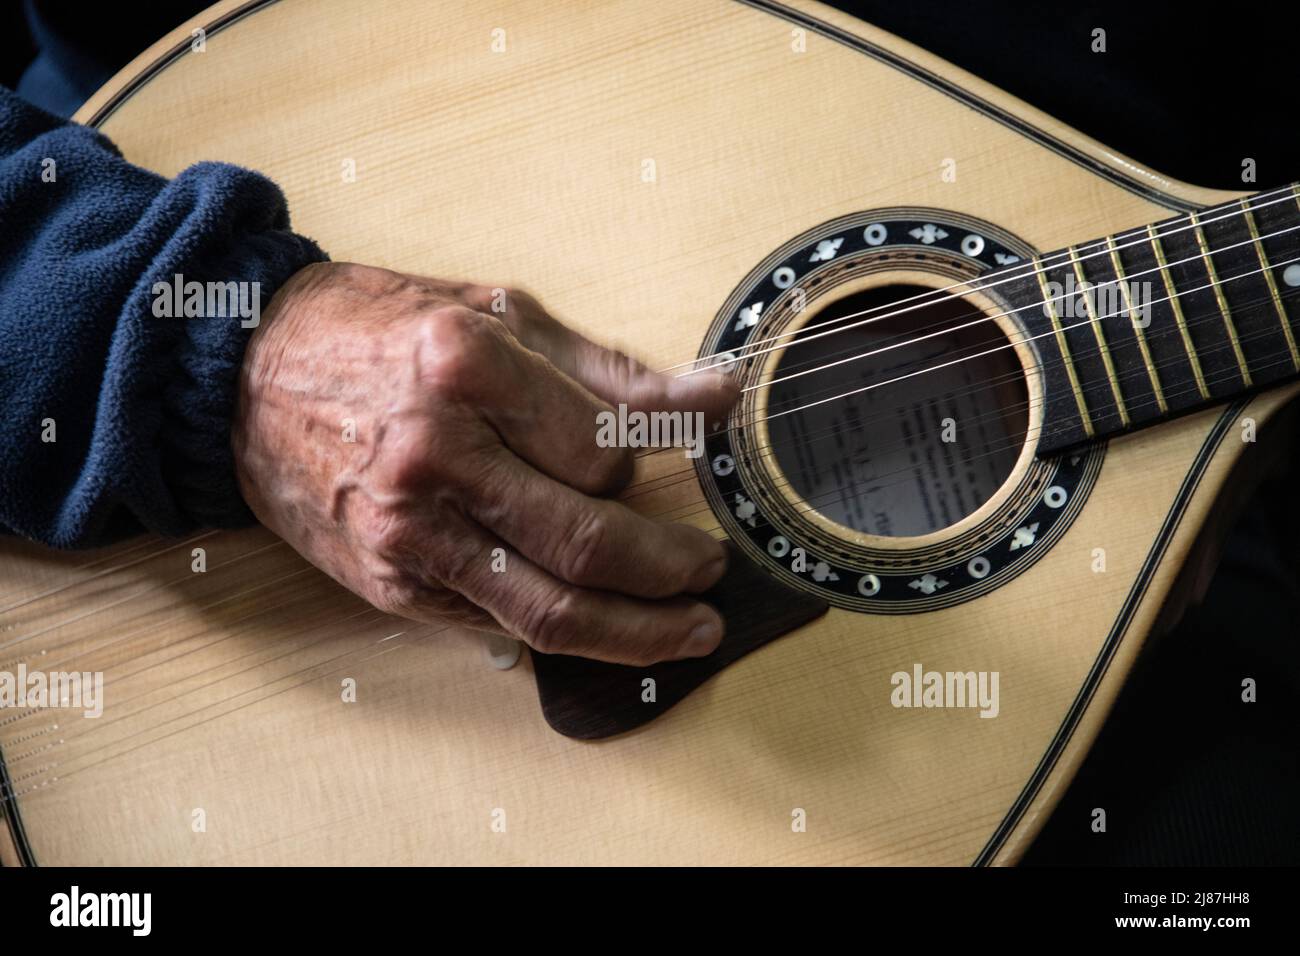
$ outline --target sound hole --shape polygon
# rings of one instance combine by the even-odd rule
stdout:
[[[846,296],[812,315],[779,358],[769,396],[768,418],[770,449],[793,491],[811,508],[829,520],[856,531],[883,536],[919,536],[951,526],[978,509],[1008,479],[1023,448],[1028,424],[1028,391],[1021,364],[1003,331],[971,302],[915,286],[893,285]],[[929,292],[921,308],[908,301],[888,310],[882,307]],[[822,328],[815,327],[865,310],[878,310]],[[910,311],[841,329],[903,308]]]

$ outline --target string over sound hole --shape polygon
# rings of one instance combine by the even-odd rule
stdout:
[[[971,302],[920,286],[888,285],[847,296],[812,314],[774,367],[767,414],[771,452],[790,487],[811,511],[857,532],[890,537],[922,536],[955,525],[991,498],[1011,474],[1024,446],[1029,422],[1028,390],[1020,360],[1000,327]]]

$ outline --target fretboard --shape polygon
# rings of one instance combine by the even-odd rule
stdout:
[[[1113,436],[1280,383],[1300,372],[1300,186],[1265,193],[1060,250],[981,277],[979,285],[994,288],[1014,310],[1041,362],[1045,401],[1038,454],[1050,454],[1087,441]]]

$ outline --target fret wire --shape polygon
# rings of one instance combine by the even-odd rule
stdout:
[[[1168,296],[1167,300],[1170,304],[1191,366],[1196,384],[1202,398],[1207,399],[1211,397],[1206,385],[1195,347],[1191,339],[1180,303],[1169,272],[1164,251],[1153,225],[1148,225],[1147,231]]]
[[[745,386],[743,391],[748,392],[760,388],[766,388],[781,382],[806,375],[821,370],[885,352],[907,345],[930,339],[944,334],[944,330],[935,325],[930,325],[926,333],[909,338],[907,335],[893,336],[899,340],[867,352],[856,354],[817,366],[794,372],[767,382]],[[1012,315],[1027,308],[1025,305],[1002,312],[986,315],[977,310],[966,315],[976,317],[971,321],[947,330],[954,331],[971,327],[1006,316]],[[1193,262],[1202,262],[1205,257],[1199,250],[1196,254],[1170,263],[1165,263],[1166,267],[1180,265]],[[1300,224],[1261,236],[1261,240],[1300,230]],[[1248,239],[1224,247],[1221,252],[1251,244]],[[1169,298],[1157,300],[1158,302],[1175,301],[1184,294],[1173,289],[1174,295]],[[1103,254],[1103,250],[1080,257],[1081,261]],[[1147,275],[1160,271],[1157,269],[1147,269],[1133,275]],[[1212,290],[1213,282],[1203,286],[1189,291]],[[1066,256],[1066,252],[1062,251],[1052,255]],[[1166,283],[1166,291],[1172,290],[1172,286]],[[799,363],[796,368],[810,363]],[[1239,216],[1241,212],[1235,212],[1233,216]],[[972,287],[973,292],[981,289]],[[1117,249],[1122,249],[1126,246],[1120,245]],[[848,349],[836,354],[844,354]],[[1037,302],[1041,307],[1045,303]],[[818,338],[815,334],[809,338]]]
[[[1036,254],[1031,259],[1043,298],[1043,306],[1047,309],[1064,366],[1074,394],[1079,414],[1086,436],[1090,439],[1094,437],[1095,432],[1089,412],[1083,396],[1076,370],[1066,341],[1064,332],[1047,286],[1041,260]]]
[[[1249,388],[1253,385],[1250,373],[1239,340],[1238,334],[1219,281],[1203,228],[1194,211],[1188,215],[1193,227],[1193,231],[1200,249],[1211,285],[1229,337],[1234,355],[1240,370],[1244,385]]]
[[[1262,268],[1261,272],[1266,282],[1284,334],[1295,370],[1300,371],[1300,350],[1297,345],[1273,275],[1273,271],[1264,251],[1256,223],[1247,200],[1243,199],[1241,203],[1243,210],[1243,217],[1248,229],[1257,255]]]
[[[1017,340],[1008,341],[1005,345],[994,347],[981,352],[933,365],[900,375],[882,382],[878,382],[782,411],[770,414],[759,420],[764,421],[785,416],[796,412],[885,386],[903,380],[975,359],[991,353],[1018,347],[1018,343],[1033,341],[1061,332],[1050,329],[1039,334],[1029,335]],[[1020,306],[1009,314],[1027,311],[1032,308],[1048,308],[1049,314],[1053,314],[1049,304],[1054,297],[1049,295],[1045,301]],[[1258,269],[1228,278],[1225,282],[1238,280],[1258,273]],[[1047,290],[1044,274],[1041,270],[1038,274],[1040,289]],[[1210,288],[1208,284],[1180,293],[1175,292],[1175,296]],[[1300,256],[1277,263],[1283,265],[1300,261]],[[1087,323],[1081,322],[1064,328],[1077,328]],[[1041,263],[1036,255],[1031,257],[1031,263]],[[1160,302],[1170,301],[1170,299],[1154,300]],[[875,351],[863,354],[876,354]],[[751,389],[759,386],[747,386]]]
[[[1036,306],[1045,309],[1052,320],[1053,328],[1039,335],[1028,336],[1023,342],[1051,335],[1063,340],[1065,329],[1078,326],[1063,327],[1060,323],[1060,318],[1051,305],[1054,298],[1047,287],[1046,274],[1041,257],[1036,254],[1030,256],[1030,266],[1035,270],[1040,292],[1045,297],[1034,305],[1027,304],[998,315],[1012,315],[1016,313],[1026,311]],[[832,396],[791,409],[766,416],[768,419],[779,417],[807,408],[821,405],[834,400],[867,391],[897,381],[956,364],[962,361],[967,361],[1000,349],[994,348],[963,359],[959,359],[911,372],[888,381],[874,384],[848,392],[843,395]],[[1148,237],[1147,241],[1152,244],[1153,252],[1164,269],[1165,287],[1170,294],[1166,299],[1154,300],[1158,302],[1169,302],[1173,305],[1177,305],[1180,296],[1186,294],[1174,289],[1168,270],[1170,264],[1164,259],[1163,248],[1159,243],[1159,236],[1155,233],[1155,229],[1158,224],[1153,224],[1144,228]],[[1087,414],[1087,401],[1081,401],[1082,390],[1079,383],[1072,356],[1067,345],[1062,354],[1062,367],[1066,369],[1068,375],[1073,375],[1076,395],[1076,403],[1081,406],[1085,415]],[[904,338],[902,342],[895,345],[867,352],[836,363],[830,363],[833,365],[878,353],[908,342],[916,342],[942,333],[936,332],[929,335],[911,339]],[[1278,230],[1261,237],[1265,239],[1300,229],[1300,225]],[[781,381],[785,379],[777,379],[770,382],[747,386],[742,391],[748,391],[761,387],[769,387],[776,381]],[[1091,417],[1085,418],[1081,414],[1079,423],[1085,432],[1090,431]],[[1220,280],[1219,284],[1257,274],[1260,270],[1256,270],[1235,276],[1228,280]],[[1176,311],[1176,315],[1184,319],[1182,326],[1183,331],[1190,339],[1190,334],[1187,330],[1187,324],[1180,306]],[[985,316],[975,321],[956,328],[965,328],[998,316]],[[1187,352],[1186,354],[1190,361],[1195,367],[1199,367],[1195,352]],[[1213,282],[1197,288],[1185,290],[1189,293],[1212,288]],[[1175,264],[1183,262],[1189,262],[1203,259],[1203,255],[1199,253]],[[1246,241],[1234,244],[1233,248],[1250,244],[1250,239]],[[818,369],[795,373],[799,375],[807,374]],[[1202,398],[1208,401],[1212,396],[1203,393]],[[1002,347],[1013,347],[1014,342]],[[1281,265],[1294,260],[1285,260]],[[1203,374],[1200,382],[1205,381]],[[1198,391],[1203,391],[1202,387],[1198,387]],[[1091,429],[1094,435],[1096,429]],[[1239,211],[1233,215],[1240,215]],[[1094,254],[1101,255],[1100,251]],[[830,367],[829,365],[820,368]]]
[[[660,369],[663,374],[688,366],[695,366],[676,377],[683,377],[721,367],[735,361],[767,353],[781,347],[777,345],[756,349],[761,345],[825,326],[839,326],[802,337],[804,341],[849,330],[924,307],[928,302],[918,303],[845,325],[841,323],[936,294],[949,293],[959,288],[977,292],[1029,277],[1025,273],[1007,269],[995,271],[989,276],[980,277],[979,281],[992,280],[983,285],[971,285],[968,280],[929,290],[888,305],[874,307],[801,329],[787,332],[750,342],[741,347],[741,354],[710,365],[698,365],[703,361],[722,358],[725,353],[704,355]],[[1137,227],[1120,235],[1126,240],[1116,248],[1123,249],[1143,244],[1148,240],[1129,240],[1157,226],[1170,228],[1158,235],[1167,236],[1184,231],[1190,226],[1171,227],[1185,220],[1184,216],[1145,227]],[[1247,198],[1255,203],[1251,209],[1260,209],[1284,202],[1285,198],[1271,198],[1287,192],[1300,202],[1300,182],[1293,186],[1255,194]],[[1207,221],[1211,223],[1241,215],[1233,211]],[[1205,210],[1217,213],[1227,208],[1231,203]],[[1059,252],[1050,253],[1049,258],[1063,255]]]
[[[1130,424],[1129,414],[1122,395],[1112,358],[1091,296],[1086,294],[1082,296],[1108,379],[1121,421],[1122,427],[1128,428]],[[1082,291],[1088,284],[1074,246],[1069,246],[1067,250],[1079,287]]]
[[[1044,295],[1044,299],[1035,303],[1022,305],[1007,312],[999,313],[993,316],[985,316],[975,321],[954,328],[954,329],[966,328],[1003,315],[1013,315],[1017,313],[1026,311],[1034,307],[1046,309],[1050,315],[1057,319],[1057,327],[1062,330],[1079,326],[1071,326],[1059,327],[1059,319],[1051,308],[1051,302],[1054,298],[1046,288],[1045,272],[1042,268],[1042,260],[1036,255],[1030,257],[1030,266],[1038,270],[1036,274],[1039,281],[1040,293]],[[943,333],[939,331],[911,339],[903,338],[902,342],[856,355],[839,361],[800,372],[782,379],[775,379],[769,382],[746,386],[741,390],[747,392],[759,388],[769,387],[779,381],[783,381],[797,376],[809,374],[818,370],[880,353],[905,344],[930,338]],[[820,405],[832,400],[872,389],[891,382],[908,378],[921,374],[927,371],[932,371],[978,357],[978,355],[943,363],[939,365],[906,374],[882,383],[878,383],[848,392],[841,396],[835,396],[810,403],[798,408],[776,413],[767,417],[772,418],[790,414],[800,409]],[[1168,302],[1175,303],[1183,294],[1210,289],[1212,285],[1208,284],[1181,292],[1173,289],[1167,282],[1166,287],[1167,291],[1172,290],[1172,294],[1167,298],[1155,300],[1153,302]],[[1226,280],[1220,280],[1222,284],[1252,275],[1258,274],[1260,270],[1253,271],[1230,277]],[[1030,341],[1049,335],[1056,335],[1056,329],[1050,329],[1041,334],[1029,336],[1021,341]],[[1263,239],[1300,229],[1300,225],[1264,235]],[[1198,254],[1180,262],[1201,260],[1202,256]],[[1249,244],[1249,239],[1233,246],[1243,246]],[[1293,261],[1300,261],[1300,256],[1295,260],[1287,260],[1278,265],[1286,264]],[[995,347],[988,352],[999,351]],[[1061,364],[1064,368],[1064,356]],[[1003,347],[1013,347],[1009,344]],[[988,354],[987,351],[979,354]],[[1211,396],[1202,396],[1207,399]],[[1149,274],[1145,272],[1137,274]],[[1088,323],[1077,323],[1081,325]]]
[[[1163,393],[1163,389],[1156,369],[1143,326],[1138,323],[1138,317],[1132,301],[1125,274],[1113,236],[1107,236],[1105,240],[1109,250],[1110,257],[1129,319],[1134,329],[1140,352],[1147,370],[1161,416],[1168,413],[1168,407]]]

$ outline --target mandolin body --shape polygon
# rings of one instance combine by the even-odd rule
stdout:
[[[5,861],[44,864],[1013,864],[1023,852],[1079,767],[1143,644],[1193,598],[1235,468],[1258,471],[1273,416],[1295,392],[1290,386],[1108,442],[1079,513],[1024,571],[976,598],[912,613],[867,613],[838,607],[731,664],[657,719],[607,740],[570,740],[544,721],[528,651],[512,669],[492,668],[479,638],[386,617],[343,590],[265,529],[206,533],[180,542],[141,537],[98,552],[56,553],[23,541],[0,540],[0,664],[104,672],[104,716],[91,720],[63,710],[0,711],[0,742],[7,778]],[[696,357],[710,325],[741,282],[777,248],[835,218],[875,209],[938,209],[991,224],[1043,252],[1232,198],[1158,176],[919,49],[810,0],[459,4],[396,0],[359,9],[345,0],[227,1],[143,53],[77,114],[112,137],[128,159],[169,176],[200,160],[229,161],[268,173],[287,193],[295,227],[338,259],[531,290],[564,321],[661,369]],[[891,675],[923,669],[998,672],[1001,703],[993,720],[970,708],[894,707]],[[630,499],[640,511],[719,528],[695,475]],[[639,481],[682,470],[680,456],[649,457]],[[204,52],[188,51],[192,27],[206,27]],[[1259,441],[1243,442],[1241,419],[1258,423]]]

